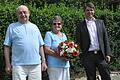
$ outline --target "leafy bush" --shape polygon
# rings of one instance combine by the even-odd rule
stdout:
[[[82,8],[78,9],[73,7],[67,7],[63,4],[60,4],[59,6],[55,4],[52,4],[48,6],[46,4],[44,8],[37,8],[33,5],[31,5],[29,4],[28,6],[31,12],[30,21],[36,24],[39,28],[44,38],[44,34],[45,36],[46,31],[51,30],[51,24],[50,24],[52,17],[56,15],[60,15],[62,17],[63,21],[63,27],[62,31],[66,33],[68,37],[69,40],[74,40],[75,37],[74,34],[76,26],[76,24],[84,18],[84,16]],[[119,38],[120,30],[120,15],[119,13],[120,11],[116,12],[115,13],[106,9],[105,10],[101,10],[97,9],[96,12],[96,17],[104,20],[108,33],[110,39],[110,43],[112,51],[112,52],[114,56],[110,65],[110,69],[113,70],[120,70],[120,51],[120,36]],[[14,4],[14,6],[11,2],[11,4],[1,4],[0,7],[0,59],[1,61],[0,66],[1,71],[4,71],[4,66],[3,49],[3,43],[6,31],[7,28],[10,23],[15,22],[17,21],[17,17],[14,15],[16,15],[15,11],[18,6],[18,4]],[[78,60],[71,62],[71,66],[74,70],[75,71],[70,70],[72,71],[71,74],[74,75],[72,74],[83,72],[83,67],[81,63],[80,59],[76,59]]]

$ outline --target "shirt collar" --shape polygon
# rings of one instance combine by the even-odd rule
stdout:
[[[90,19],[91,20],[85,19],[86,22],[91,21],[95,21],[96,19],[94,17]]]

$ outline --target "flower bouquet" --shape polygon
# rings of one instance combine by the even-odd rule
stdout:
[[[76,58],[78,55],[79,57],[80,51],[79,53],[80,47],[78,45],[73,42],[68,42],[64,41],[66,42],[61,42],[58,47],[57,50],[58,55],[65,58],[66,60],[70,60]]]

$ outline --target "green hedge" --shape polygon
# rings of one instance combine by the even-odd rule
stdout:
[[[41,32],[43,37],[44,37],[46,31],[47,31],[51,29],[51,25],[50,22],[53,16],[58,15],[60,15],[62,17],[63,21],[63,27],[62,31],[66,33],[68,35],[68,39],[70,40],[74,40],[75,37],[74,34],[76,26],[77,23],[84,18],[84,14],[82,9],[72,8],[67,7],[63,4],[58,5],[52,4],[53,5],[45,6],[45,7],[41,9],[42,8],[36,8],[36,7],[32,5],[28,5],[28,8],[29,6],[31,12],[30,21],[36,24],[39,28]],[[97,9],[96,12],[96,17],[104,20],[106,27],[108,31],[108,34],[110,39],[110,43],[112,50],[112,52],[114,56],[110,65],[110,69],[113,70],[120,70],[120,53],[120,36],[119,38],[120,30],[120,11],[116,12],[115,13],[106,9],[107,10],[101,10]],[[4,66],[3,49],[3,43],[6,31],[7,28],[10,23],[18,21],[17,20],[15,11],[18,6],[18,4],[14,5],[12,3],[10,4],[1,4],[0,7],[0,61],[1,59],[0,68],[1,66],[0,70],[4,72]],[[81,61],[78,59],[77,60],[72,62],[71,65],[71,67],[75,70],[71,72],[72,74],[76,73],[83,72],[83,69],[82,64],[78,63]]]

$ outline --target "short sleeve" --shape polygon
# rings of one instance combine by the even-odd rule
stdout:
[[[50,32],[46,32],[44,40],[45,44],[45,46],[50,46],[51,48],[52,39],[50,35],[51,33]]]
[[[4,45],[11,46],[12,42],[12,31],[10,27],[10,25],[7,29],[5,38],[4,43]]]
[[[66,42],[67,39],[67,35],[66,37],[65,33],[63,33],[63,36]]]
[[[44,43],[40,30],[39,32],[39,42],[40,46],[44,45]]]

